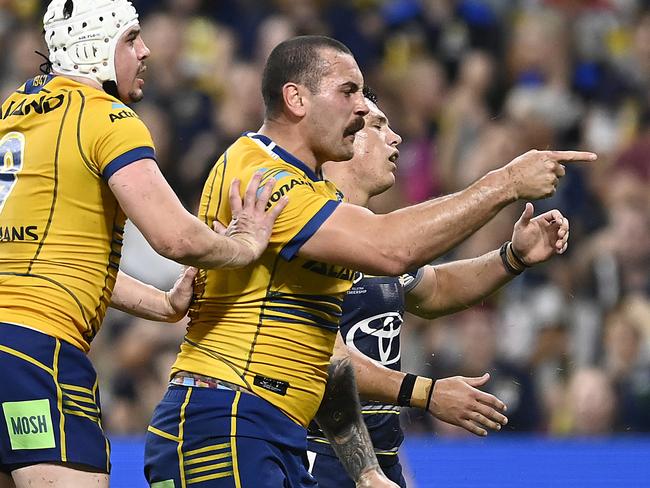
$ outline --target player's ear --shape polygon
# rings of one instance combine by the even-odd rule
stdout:
[[[285,83],[282,89],[284,103],[287,110],[293,115],[297,117],[303,117],[306,114],[304,101],[302,95],[303,87],[295,83]]]

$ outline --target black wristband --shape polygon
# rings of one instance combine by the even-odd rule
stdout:
[[[510,252],[515,261],[518,266],[522,268],[526,268],[530,267],[529,265],[525,263],[521,257],[516,253],[513,245],[511,241],[510,246]]]
[[[409,407],[411,399],[417,376],[409,373],[407,373],[403,379],[401,385],[399,393],[397,399],[397,405]]]
[[[429,411],[430,404],[432,397],[436,381],[435,379],[432,379],[432,382],[430,390],[428,395],[426,404],[425,409],[425,411]]]
[[[510,241],[506,241],[501,247],[499,252],[501,260],[507,272],[513,275],[518,275],[522,273],[524,269],[523,268],[519,269],[515,267],[509,262],[507,254],[508,250],[508,246],[512,245]]]

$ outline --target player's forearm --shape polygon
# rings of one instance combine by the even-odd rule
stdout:
[[[471,235],[491,219],[506,205],[516,200],[516,195],[507,181],[503,168],[489,173],[465,190],[414,206],[392,212],[383,216],[381,227],[385,230],[376,236],[378,247],[389,250],[384,253],[390,260],[391,256],[399,262],[398,274],[429,263],[444,254]]]
[[[405,373],[389,369],[353,348],[346,345],[339,332],[336,339],[332,360],[333,362],[338,358],[349,357],[353,368],[356,383],[359,396],[364,400],[383,402],[392,404],[396,401],[400,386]]]
[[[166,293],[150,285],[141,282],[119,270],[111,299],[110,306],[117,309],[135,316],[153,321],[172,322],[178,321],[181,317],[175,312],[170,304]]]
[[[500,288],[516,276],[505,270],[498,249],[477,258],[457,261],[428,268],[436,274],[436,285],[435,290],[416,290],[416,295],[425,295],[421,301],[414,300],[410,293],[407,297],[407,310],[412,313],[421,317],[430,319],[444,315],[451,314],[470,307],[474,305]]]
[[[218,234],[186,210],[165,179],[154,161],[147,159],[129,165],[115,173],[109,180],[109,186],[124,212],[140,231],[154,250],[163,256],[183,264],[200,268],[237,267],[243,248],[231,239]]]
[[[361,398],[368,401],[376,401],[391,404],[395,404],[401,383],[405,374],[399,371],[392,370],[384,366],[352,348],[348,348],[354,371],[358,391]]]
[[[375,401],[393,405],[408,406],[425,409],[430,399],[430,391],[433,385],[433,380],[429,378],[418,376],[414,378],[413,384],[403,390],[403,386],[407,373],[390,369],[369,358],[358,351],[350,348],[350,356],[354,369],[358,389],[360,397],[367,401]]]
[[[165,257],[185,265],[206,269],[219,268],[237,268],[240,260],[241,247],[233,239],[218,234],[189,213],[184,223],[178,226],[178,231],[175,236],[169,236],[154,249]]]
[[[362,417],[358,395],[355,383],[354,372],[349,356],[334,356],[331,361],[328,380],[323,400],[316,416],[316,420],[327,437],[341,462],[352,479],[356,482],[365,474],[371,471],[380,469],[368,431]]]

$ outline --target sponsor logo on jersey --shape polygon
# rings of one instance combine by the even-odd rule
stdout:
[[[405,288],[415,281],[415,277],[409,274],[404,274],[399,277],[399,280],[403,288],[404,287]]]
[[[279,188],[276,183],[276,189],[271,196],[267,205],[267,209],[271,207],[273,203],[275,203],[279,200],[296,186],[300,186],[307,185],[314,191],[314,188],[312,184],[305,180],[299,179],[293,175],[289,181],[283,181]],[[285,176],[291,174],[287,172],[282,172],[277,175],[273,176],[276,180],[276,181]]]
[[[42,87],[46,85],[51,79],[51,75],[38,75],[33,78],[32,86],[35,87]]]
[[[22,226],[18,227],[0,226],[0,242],[29,241],[36,241],[39,237],[37,233],[38,229],[37,226]]]
[[[55,443],[53,427],[48,399],[14,402],[7,402],[2,404],[2,408],[11,445],[12,450],[55,448]]]
[[[368,355],[367,347],[360,349],[355,343],[356,340],[363,340],[366,345],[373,337],[377,342],[378,360],[385,366],[398,362],[401,357],[401,353],[399,339],[403,319],[400,313],[392,311],[372,316],[357,323],[350,328],[346,334],[345,341],[347,345],[354,348],[367,355]]]
[[[313,272],[326,276],[348,281],[352,280],[355,272],[346,268],[340,266],[317,262],[318,261],[307,261],[302,267]]]
[[[362,272],[355,271],[353,276],[351,288],[345,293],[348,295],[359,295],[367,293],[368,290],[366,288],[363,284],[360,285],[365,276]]]
[[[41,114],[47,114],[57,109],[63,105],[64,99],[64,94],[52,96],[44,95],[37,99],[27,98],[22,99],[18,104],[14,99],[9,105],[2,115],[2,120],[12,116],[24,116],[32,113]]]
[[[254,378],[254,385],[277,394],[285,396],[289,386],[288,382],[267,377],[260,375],[256,375]]]
[[[126,108],[117,113],[113,113],[109,114],[109,116],[111,123],[115,123],[116,121],[125,119],[130,118],[139,118],[136,113],[131,110],[131,109]]]

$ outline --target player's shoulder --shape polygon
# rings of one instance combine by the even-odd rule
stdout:
[[[274,177],[276,181],[286,178],[304,178],[304,172],[292,165],[280,156],[274,151],[275,145],[266,137],[253,132],[248,132],[241,135],[226,152],[226,157],[228,162],[236,166],[236,170],[242,177],[251,175],[256,172],[262,172],[264,175],[264,179]]]
[[[114,110],[114,106],[126,107],[123,103],[113,96],[101,89],[61,75],[47,75],[39,82],[40,77],[37,77],[27,82],[26,86],[28,91],[33,89],[41,85],[50,92],[71,92],[79,96],[74,98],[75,102],[81,100],[85,112],[90,109],[95,115],[98,111],[109,112]]]
[[[139,119],[138,114],[130,107],[121,101],[105,92],[87,87],[89,89],[83,91],[87,108],[87,113],[90,114],[92,119],[98,122],[103,123],[115,124],[121,121],[127,121],[130,119]]]
[[[64,106],[65,96],[53,81],[57,78],[52,75],[39,75],[29,79],[12,92],[7,97],[3,102],[3,107],[6,106],[6,110],[3,109],[1,118],[7,118],[11,116],[21,116],[33,114],[48,114]]]
[[[153,144],[149,141],[150,137],[148,129],[135,110],[116,98],[102,91],[88,87],[83,91],[84,99],[84,106],[81,117],[82,129],[82,134],[92,138],[113,135],[118,135],[123,138],[137,140],[144,139],[143,144],[148,146]]]

